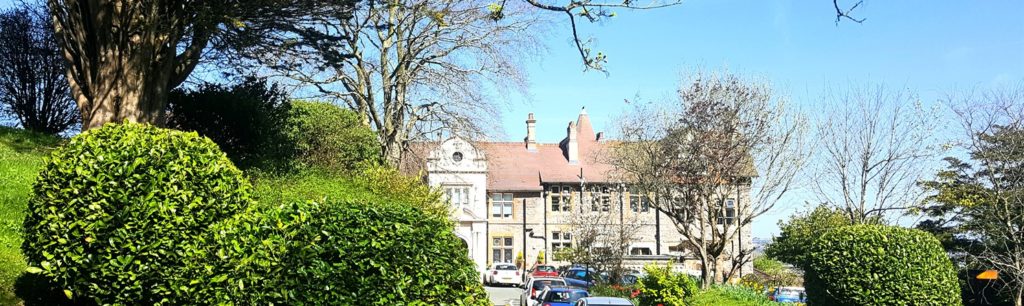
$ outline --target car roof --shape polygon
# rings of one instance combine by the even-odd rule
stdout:
[[[548,280],[561,281],[565,282],[564,278],[558,277],[535,277],[537,278],[532,277],[528,280],[531,281],[541,281]]]
[[[586,301],[587,304],[592,304],[613,305],[634,305],[628,300],[623,298],[613,297],[588,297],[580,299]]]
[[[566,292],[581,291],[586,292],[586,290],[582,288],[574,286],[561,286],[558,285],[554,286],[549,286],[549,291]]]

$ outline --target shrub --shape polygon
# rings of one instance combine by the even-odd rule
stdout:
[[[652,265],[645,266],[646,275],[640,279],[637,286],[641,293],[637,297],[640,305],[653,305],[662,304],[666,306],[686,306],[685,299],[693,295],[699,290],[696,282],[691,276],[681,273],[672,272],[672,263],[669,263],[664,266]]]
[[[194,277],[208,281],[190,287],[190,294],[203,303],[226,302],[242,305],[386,305],[405,304],[428,305],[489,305],[473,264],[452,229],[453,225],[446,215],[430,213],[412,205],[392,201],[367,193],[352,199],[292,203],[274,207],[264,207],[259,210],[218,226],[213,240],[221,243],[197,270],[209,273],[209,277]]]
[[[808,259],[809,269],[806,273],[805,284],[809,301],[817,305],[961,305],[955,270],[939,242],[934,236],[922,231],[881,225],[855,225],[830,230],[813,244]]]
[[[323,102],[294,101],[287,122],[287,134],[296,151],[296,158],[303,164],[309,167],[330,170],[346,170],[357,169],[359,164],[372,163],[379,159],[380,149],[375,133],[368,127],[362,124],[360,117],[355,113],[332,104]]]
[[[285,123],[289,115],[290,104],[286,94],[275,85],[268,85],[264,79],[248,78],[240,83],[228,87],[217,84],[207,83],[192,91],[180,89],[172,91],[169,95],[169,115],[168,126],[177,129],[196,132],[213,140],[232,160],[238,166],[244,169],[259,168],[276,169],[289,166],[293,149],[285,134]]]
[[[184,266],[192,257],[188,244],[202,237],[211,225],[234,215],[250,204],[250,185],[215,143],[196,134],[158,128],[141,124],[110,124],[80,134],[52,153],[34,186],[24,224],[24,241],[22,248],[32,272],[38,273],[63,290],[67,295],[96,301],[101,304],[181,304],[177,297]]]

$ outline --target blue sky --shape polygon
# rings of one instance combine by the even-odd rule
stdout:
[[[503,121],[505,141],[521,140],[525,133],[524,121],[529,111],[536,114],[539,141],[556,142],[565,136],[565,127],[585,105],[597,131],[611,131],[609,120],[627,108],[623,101],[638,96],[646,100],[662,99],[673,95],[682,74],[698,66],[708,69],[726,68],[732,72],[770,79],[778,93],[788,96],[794,105],[813,115],[817,99],[828,86],[885,84],[894,87],[907,87],[919,93],[925,103],[934,103],[942,94],[962,88],[984,88],[1024,80],[1024,21],[1019,15],[1024,9],[1023,1],[889,1],[867,0],[855,15],[867,19],[862,25],[843,20],[837,26],[831,1],[744,1],[734,0],[698,1],[687,1],[676,7],[651,11],[618,11],[616,17],[600,25],[583,24],[583,33],[597,38],[596,49],[609,55],[608,75],[598,72],[584,72],[575,49],[570,44],[567,22],[553,29],[546,40],[548,51],[529,65],[530,93],[529,97],[511,97],[505,107]],[[776,223],[803,206],[804,196],[798,195],[756,221],[753,228],[754,236],[767,238],[777,233]]]
[[[787,1],[692,0],[672,8],[644,11],[616,11],[618,16],[600,24],[581,24],[581,35],[596,38],[595,49],[608,55],[608,75],[598,72],[584,72],[572,44],[567,20],[561,20],[544,39],[548,51],[528,62],[529,94],[509,96],[502,105],[504,133],[497,140],[517,141],[525,135],[524,120],[529,112],[536,113],[538,138],[541,142],[557,142],[564,136],[566,123],[575,119],[581,107],[586,107],[597,131],[610,131],[609,119],[627,109],[622,100],[639,96],[646,100],[662,99],[672,95],[683,73],[699,66],[708,69],[728,68],[731,72],[768,78],[778,93],[788,96],[796,106],[809,113],[814,113],[817,98],[826,86],[887,84],[896,87],[908,87],[918,92],[925,102],[932,103],[942,94],[960,88],[983,88],[1024,80],[1024,19],[1019,18],[1024,9],[1024,1],[891,1],[869,0],[854,14],[867,20],[861,25],[846,20],[836,24],[831,0]],[[788,216],[804,202],[800,195],[754,222],[754,236],[766,238],[777,232],[777,221]],[[12,0],[0,0],[0,8],[11,7]]]

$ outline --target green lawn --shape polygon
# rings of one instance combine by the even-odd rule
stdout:
[[[60,142],[58,138],[0,126],[0,305],[11,305],[19,303],[13,291],[14,280],[25,270],[25,261],[20,251],[21,238],[20,233],[26,204],[31,191],[31,186],[43,162],[43,157]]]

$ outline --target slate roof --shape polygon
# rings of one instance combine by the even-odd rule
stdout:
[[[471,142],[477,149],[483,151],[487,160],[488,190],[501,191],[543,191],[543,183],[568,183],[579,184],[582,176],[586,183],[599,183],[610,182],[609,173],[613,166],[602,162],[601,154],[608,144],[599,140],[592,127],[588,116],[584,110],[576,122],[579,153],[578,162],[569,162],[567,151],[568,136],[559,143],[537,143],[537,149],[533,151],[527,149],[525,142]],[[440,144],[438,142],[414,144],[401,168],[407,174],[425,173],[425,157]]]

